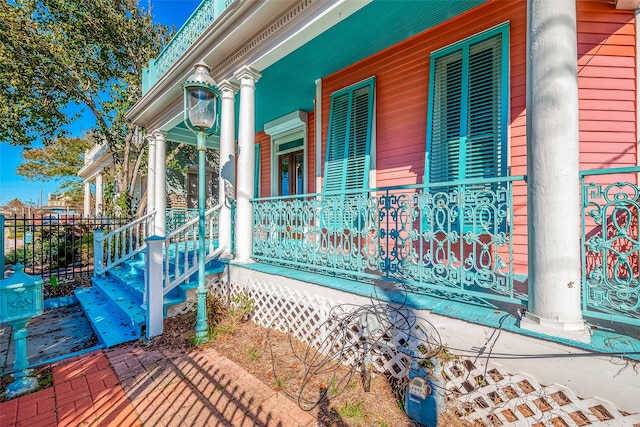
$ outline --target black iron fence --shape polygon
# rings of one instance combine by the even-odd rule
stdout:
[[[16,216],[0,215],[0,228],[4,222],[2,233],[4,237],[0,243],[4,259],[4,264],[23,264],[25,273],[42,276],[44,282],[72,280],[81,277],[90,277],[93,273],[93,231],[102,230],[106,233],[127,224],[132,219],[99,217],[87,218],[76,215],[49,215]]]

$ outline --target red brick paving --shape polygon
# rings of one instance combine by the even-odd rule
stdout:
[[[142,426],[132,405],[128,400],[108,359],[102,351],[96,351],[58,364],[53,367],[53,386],[0,404],[0,427],[19,426],[35,426],[39,427],[56,426]]]
[[[53,369],[53,387],[0,404],[0,427],[19,426],[140,426],[144,425],[163,426],[198,426],[215,425],[236,427],[243,426],[316,426],[314,418],[285,397],[273,390],[230,360],[211,349],[197,350],[187,354],[154,350],[149,351],[130,345],[104,351],[97,351],[59,363]]]

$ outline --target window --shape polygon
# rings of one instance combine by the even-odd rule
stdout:
[[[425,183],[440,183],[501,177],[506,175],[508,100],[508,24],[505,24],[431,54],[429,116],[427,134],[427,149],[425,175]],[[464,195],[463,199],[455,197],[449,199],[449,203],[458,205],[461,210],[456,216],[455,222],[464,232],[471,231],[478,234],[504,230],[505,224],[496,206],[482,206],[490,197],[475,197],[479,194],[497,193],[504,186],[499,183],[477,183],[438,188],[437,192]],[[456,189],[465,193],[453,193]],[[452,205],[445,212],[452,210]]]
[[[271,136],[271,163],[272,167],[271,174],[271,195],[282,196],[301,194],[305,193],[307,188],[306,177],[307,172],[305,159],[307,131],[307,113],[300,110],[297,110],[265,124],[264,131]]]
[[[199,193],[199,188],[198,181],[199,171],[197,165],[189,165],[185,178],[185,182],[186,204],[188,209],[193,209],[198,207]],[[205,188],[206,193],[205,198],[207,202],[207,207],[212,207],[216,205],[218,201],[218,177],[211,167],[207,166],[205,174],[206,183]]]
[[[429,117],[427,137],[427,157],[424,182],[435,183],[478,178],[498,177],[506,175],[506,132],[508,113],[507,65],[508,25],[504,24],[491,30],[431,54]]]
[[[330,107],[329,126],[325,167],[324,192],[330,192],[367,188],[369,183],[370,152],[373,114],[374,77],[360,83],[336,92],[332,94]]]
[[[276,174],[275,190],[277,195],[282,196],[303,194],[305,189],[304,176],[304,151],[305,146],[304,141],[306,130],[305,128],[301,128],[279,137],[273,139],[275,161],[276,165]]]

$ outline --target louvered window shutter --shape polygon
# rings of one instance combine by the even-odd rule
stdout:
[[[506,175],[506,142],[507,110],[506,93],[507,57],[506,52],[508,28],[506,24],[432,54],[431,61],[429,118],[427,134],[427,150],[425,174],[425,183],[442,183],[462,180],[499,177]],[[493,190],[497,189],[497,184],[481,184],[474,186]],[[455,186],[442,188],[437,191],[453,191]],[[464,228],[469,228],[466,218]]]
[[[435,59],[433,99],[432,128],[430,153],[429,182],[434,183],[454,181],[459,179],[460,171],[460,154],[462,143],[461,139],[463,136],[460,129],[462,102],[462,57],[460,52],[441,58]]]
[[[359,84],[332,94],[330,108],[329,127],[325,167],[324,192],[329,192],[368,188],[368,181],[370,158],[369,158],[372,122],[374,78],[371,78]]]
[[[501,114],[502,99],[501,62],[501,36],[497,36],[469,47],[468,97],[467,104],[465,169],[464,174],[464,179],[495,177],[503,175],[504,152],[501,130],[503,126]]]

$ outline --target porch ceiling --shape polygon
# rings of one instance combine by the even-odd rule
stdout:
[[[384,0],[372,2],[312,40],[262,71],[262,77],[256,86],[256,130],[262,130],[265,123],[297,109],[312,111],[315,94],[315,81],[338,71],[410,37],[435,26],[484,3],[489,0],[440,0],[436,1],[414,0],[393,1]]]

